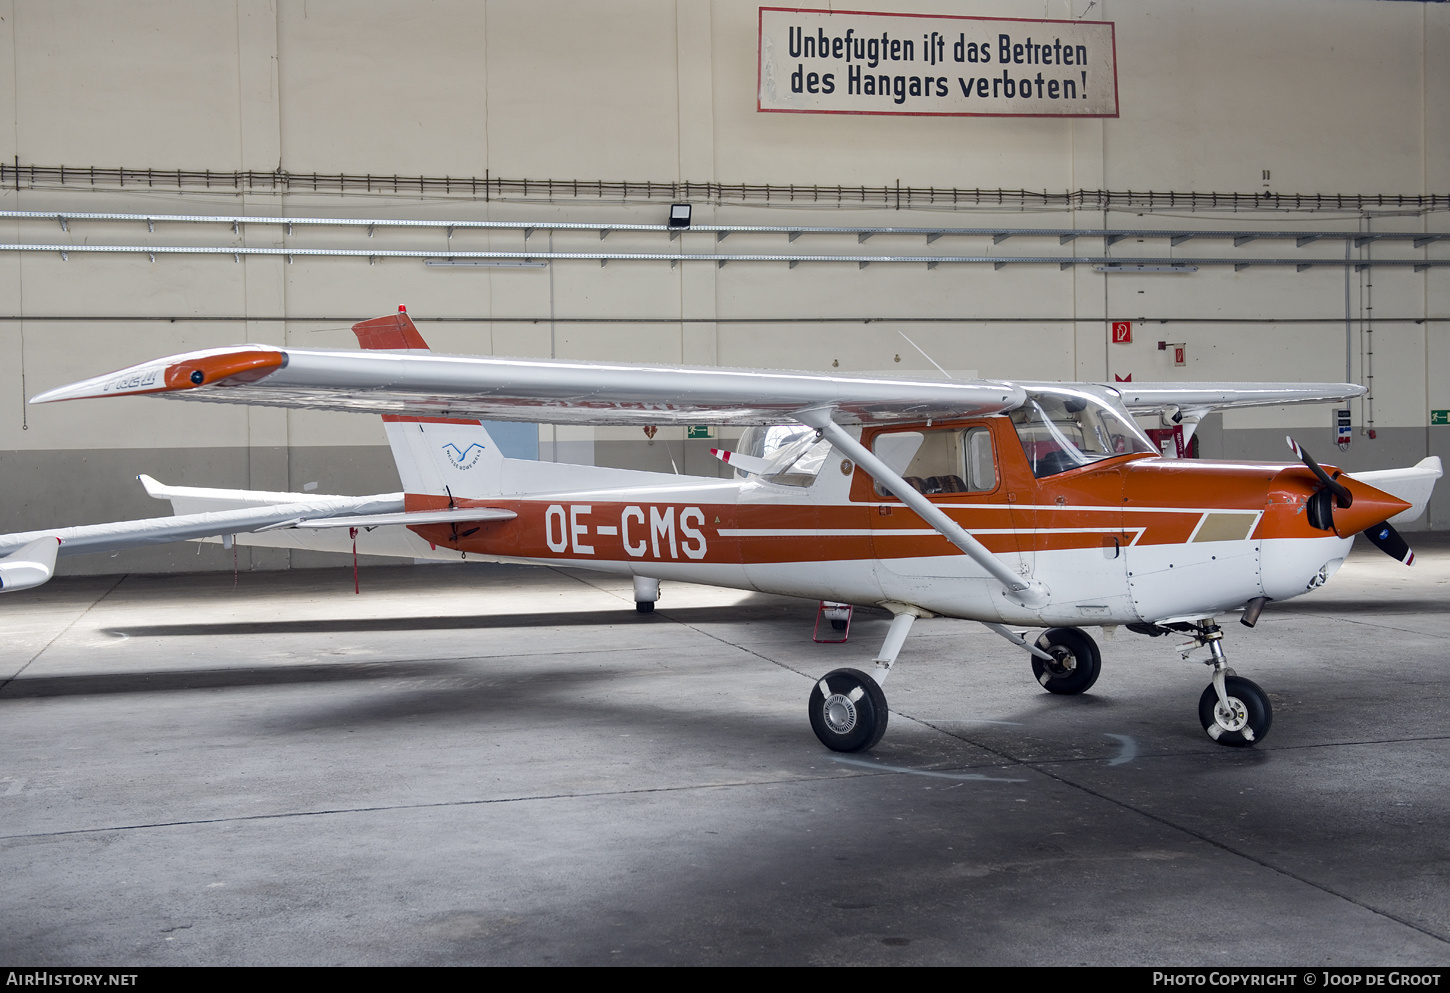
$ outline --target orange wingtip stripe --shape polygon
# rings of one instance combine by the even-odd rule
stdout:
[[[248,350],[193,358],[168,367],[165,373],[165,390],[181,390],[207,385],[256,382],[286,365],[286,354],[280,351]]]

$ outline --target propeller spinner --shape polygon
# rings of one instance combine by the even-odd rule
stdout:
[[[1332,530],[1343,536],[1344,531],[1362,527],[1362,520],[1349,520],[1360,515],[1344,515],[1337,521],[1335,517],[1335,509],[1348,511],[1354,504],[1353,494],[1347,486],[1331,476],[1291,437],[1286,437],[1287,442],[1296,455],[1320,480],[1322,487],[1309,501],[1307,511],[1310,525],[1321,530]],[[1362,529],[1362,533],[1379,549],[1407,565],[1413,564],[1414,554],[1404,539],[1387,519]]]

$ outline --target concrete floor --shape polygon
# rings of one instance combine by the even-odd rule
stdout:
[[[1234,751],[1209,742],[1195,716],[1207,669],[1177,659],[1174,638],[1103,638],[1104,675],[1086,697],[1052,697],[1034,684],[1026,656],[976,624],[939,619],[919,622],[886,688],[893,713],[885,740],[867,757],[834,756],[815,741],[804,714],[811,678],[839,665],[867,663],[885,632],[884,613],[860,613],[847,646],[812,644],[813,603],[672,584],[653,617],[636,616],[626,584],[582,573],[511,567],[365,568],[357,597],[348,570],[201,576],[60,579],[35,592],[0,597],[0,962],[11,965],[152,964],[1450,964],[1450,666],[1445,665],[1450,542],[1421,533],[1413,570],[1361,549],[1324,591],[1267,610],[1256,631],[1228,625],[1230,659],[1272,694],[1274,729],[1258,748]]]

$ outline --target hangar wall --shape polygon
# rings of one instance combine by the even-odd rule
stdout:
[[[0,211],[662,223],[671,195],[642,186],[683,182],[802,188],[785,201],[728,193],[693,198],[696,223],[779,225],[1445,231],[1450,159],[1450,8],[1369,0],[1234,0],[1192,5],[1166,0],[1022,0],[872,2],[873,11],[1114,21],[1121,116],[1111,119],[979,118],[770,114],[756,112],[758,5],[728,0],[500,0],[428,3],[305,0],[108,3],[0,0],[0,50],[11,53],[13,73],[0,73],[0,105],[12,108],[12,128],[0,129],[0,158],[12,167]],[[1343,380],[1373,383],[1372,403],[1357,403],[1351,451],[1334,453],[1328,408],[1269,410],[1216,417],[1202,430],[1204,456],[1282,458],[1286,426],[1325,459],[1353,469],[1409,464],[1430,453],[1450,457],[1450,427],[1430,427],[1429,410],[1450,408],[1450,280],[1444,269],[1214,268],[1187,275],[1104,275],[1087,267],[846,265],[555,261],[542,269],[440,268],[405,259],[0,253],[0,527],[9,532],[162,513],[132,480],[141,471],[173,483],[362,493],[398,486],[375,418],[128,399],[25,407],[27,395],[167,352],[246,341],[351,348],[347,324],[406,304],[437,351],[938,375],[903,334],[954,374],[1058,380]],[[142,225],[0,219],[4,243],[209,245],[585,251],[600,244],[598,232],[410,232],[205,225]],[[713,473],[707,446],[666,429],[649,445],[638,430],[542,431],[544,457]],[[232,567],[232,553],[186,546],[70,560],[68,572],[110,572]],[[956,203],[852,201],[840,188],[976,191]],[[437,189],[396,183],[409,176],[528,180],[534,187]],[[307,174],[393,177],[394,185],[339,193],[307,187]],[[242,549],[241,568],[282,568],[326,561],[324,556]],[[613,232],[612,251],[667,251],[664,234]],[[1229,207],[1147,198],[1140,192],[1240,194]],[[783,235],[735,235],[727,244],[739,253],[781,251]],[[88,168],[152,170],[147,182],[86,181]],[[1353,251],[1443,259],[1445,242],[1414,249],[1371,245]],[[1108,345],[1106,321],[1138,321],[1133,345]],[[687,252],[715,250],[716,235],[691,231],[674,243]],[[219,173],[216,186],[166,181],[166,170]],[[1335,194],[1351,199],[1293,210],[1290,194]],[[227,182],[239,169],[297,180],[269,185]],[[1450,525],[1450,498],[1441,495],[1420,527]],[[819,252],[858,250],[852,236],[815,236]],[[1188,366],[1175,369],[1157,340],[1186,342]],[[1343,241],[1295,247],[1306,258],[1339,257]],[[996,251],[985,237],[952,246],[964,255]],[[1062,199],[1075,191],[1141,191],[1121,197]],[[26,166],[64,166],[70,178],[24,171]],[[633,185],[593,193],[595,179]],[[578,195],[546,180],[586,182]],[[1245,257],[1286,251],[1243,245]]]

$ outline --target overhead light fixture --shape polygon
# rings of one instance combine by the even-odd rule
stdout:
[[[671,206],[668,227],[673,228],[688,228],[691,223],[692,206],[688,203],[678,203]]]
[[[1196,273],[1200,267],[1193,265],[1156,264],[1107,264],[1094,266],[1095,271],[1106,273]]]
[[[543,268],[547,266],[547,261],[522,261],[495,259],[458,258],[437,258],[425,260],[425,265],[430,266],[509,268]]]

